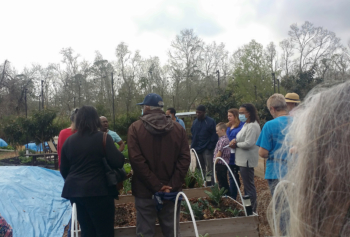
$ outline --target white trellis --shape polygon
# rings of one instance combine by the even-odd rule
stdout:
[[[78,237],[81,230],[77,220],[77,212],[76,203],[73,203],[72,208],[71,226],[71,237]]]
[[[174,211],[174,237],[178,236],[176,235],[177,217],[177,212],[178,200],[181,194],[183,198],[184,198],[187,203],[188,207],[190,211],[190,213],[192,220],[195,232],[195,237],[199,237],[198,232],[197,226],[195,220],[191,206],[189,201],[187,197],[184,192],[179,192],[176,197]]]
[[[214,162],[213,172],[215,172],[215,169],[217,161],[220,160],[224,162],[224,163],[227,167],[233,178],[233,179],[235,182],[238,192],[239,192],[242,203],[242,204],[238,202],[234,199],[232,197],[228,196],[230,198],[237,203],[243,207],[245,214],[245,216],[248,216],[247,213],[246,209],[243,203],[243,197],[237,182],[234,175],[229,166],[225,161],[225,160],[220,157],[216,157],[215,161]],[[214,182],[217,183],[217,178],[215,174],[214,177]]]
[[[192,152],[194,153],[198,164],[199,164],[199,166],[201,173],[204,183],[205,187],[208,186],[206,184],[206,180],[203,174],[203,170],[201,166],[200,161],[198,157],[197,152],[196,153],[195,149],[192,148],[191,151]]]

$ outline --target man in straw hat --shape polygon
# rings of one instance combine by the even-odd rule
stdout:
[[[300,99],[298,94],[294,93],[287,93],[285,96],[285,100],[287,104],[287,109],[290,115],[292,115],[292,110],[300,103]]]

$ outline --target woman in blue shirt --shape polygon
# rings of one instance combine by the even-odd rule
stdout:
[[[230,141],[230,147],[232,144],[231,145],[232,140],[236,139],[236,136],[238,133],[242,128],[244,124],[244,122],[240,122],[239,117],[238,109],[233,108],[228,110],[228,119],[227,130],[226,132],[228,137]],[[234,175],[238,185],[241,186],[238,171],[239,171],[239,167],[235,165],[235,149],[231,148],[231,152],[229,164],[231,170]],[[229,174],[230,188],[230,196],[235,199],[237,198],[237,194],[238,192],[237,187],[235,183],[231,174],[230,172]]]

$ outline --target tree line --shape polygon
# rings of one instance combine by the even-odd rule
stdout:
[[[265,46],[253,40],[229,53],[224,43],[205,42],[191,29],[182,30],[170,43],[166,61],[161,61],[157,56],[143,57],[140,51],[132,52],[126,42],[119,43],[115,50],[115,60],[107,61],[100,52],[96,51],[92,62],[86,60],[71,48],[64,48],[60,51],[62,62],[50,63],[46,66],[35,64],[18,71],[8,58],[0,66],[0,119],[5,119],[10,116],[25,116],[27,106],[28,114],[35,110],[50,109],[57,111],[60,116],[66,116],[72,108],[87,105],[94,105],[100,114],[113,119],[113,107],[115,117],[124,116],[128,117],[140,112],[135,103],[142,101],[146,94],[153,92],[162,96],[167,107],[174,107],[179,111],[193,111],[198,104],[207,104],[213,111],[222,108],[219,117],[223,117],[226,106],[232,106],[233,101],[238,104],[249,102],[261,104],[259,113],[264,113],[266,99],[274,92],[296,92],[303,98],[311,88],[322,82],[342,82],[350,78],[350,41],[344,46],[335,33],[306,21],[301,26],[294,24],[289,27],[287,38],[278,43],[272,42]],[[225,101],[232,101],[230,105]]]

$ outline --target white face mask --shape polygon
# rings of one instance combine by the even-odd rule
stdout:
[[[141,114],[143,117],[143,107],[141,110]]]

